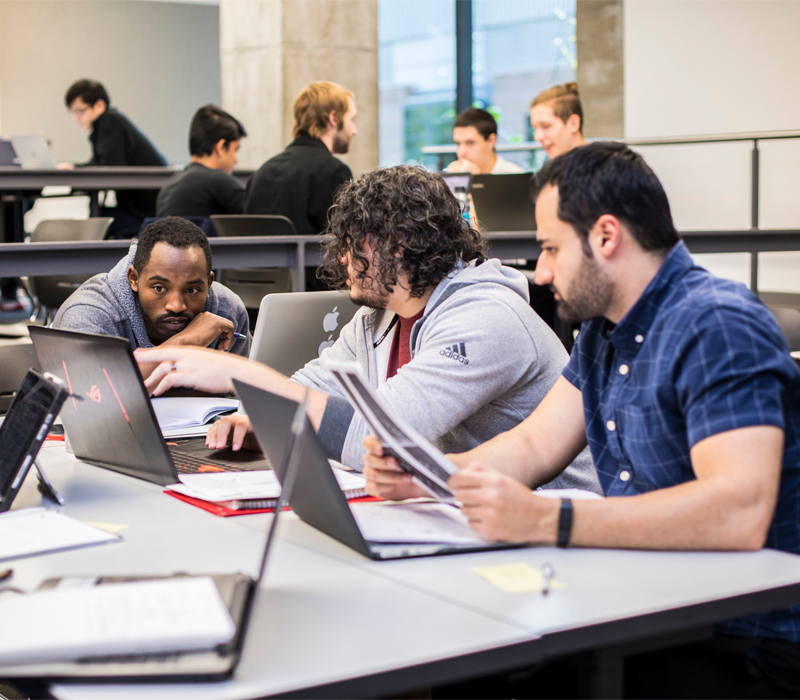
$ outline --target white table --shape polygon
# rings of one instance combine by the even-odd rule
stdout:
[[[717,620],[800,601],[800,558],[771,551],[751,553],[666,553],[534,548],[390,562],[372,562],[287,514],[271,557],[239,668],[233,680],[222,683],[130,686],[56,684],[50,691],[64,700],[120,698],[252,698],[270,695],[345,696],[391,694],[511,669],[567,653],[611,645],[642,644],[644,640],[706,627]],[[47,577],[70,574],[212,573],[255,572],[271,515],[219,518],[165,496],[158,486],[79,463],[56,445],[44,448],[41,460],[53,482],[67,500],[62,512],[80,519],[128,524],[122,543],[13,561],[13,585],[32,590]],[[472,567],[520,561],[538,566],[549,560],[565,587],[549,594],[505,594],[471,572]],[[14,507],[34,506],[42,502],[33,479],[27,479]],[[615,692],[621,679],[614,672],[602,679],[595,692]],[[0,668],[0,677],[12,677],[12,670]]]

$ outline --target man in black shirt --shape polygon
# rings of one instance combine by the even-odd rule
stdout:
[[[344,182],[352,178],[352,172],[348,166],[333,155],[347,153],[350,142],[357,132],[355,124],[356,110],[353,93],[336,84],[323,81],[311,84],[298,95],[293,104],[295,122],[293,133],[295,140],[281,153],[267,161],[251,178],[248,184],[244,214],[284,215],[292,220],[299,235],[315,235],[326,227],[328,210],[332,204],[335,191]]]
[[[156,209],[156,216],[197,216],[208,217],[219,214],[243,214],[246,192],[242,184],[231,175],[238,160],[238,153],[241,138],[247,135],[241,123],[228,113],[212,104],[199,108],[191,123],[189,145],[191,156],[190,163],[183,172],[175,175],[167,182],[159,193]]]
[[[95,166],[166,166],[166,161],[147,138],[123,115],[110,105],[108,94],[101,83],[89,80],[80,80],[71,86],[65,96],[66,105],[76,122],[82,129],[89,131],[93,152],[92,159],[84,165]],[[115,234],[125,231],[136,233],[144,218],[154,215],[158,190],[119,190],[117,194],[117,207],[101,209],[101,215],[116,218],[108,233]]]

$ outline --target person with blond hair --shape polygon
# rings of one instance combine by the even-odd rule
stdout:
[[[293,140],[284,151],[265,162],[249,181],[244,213],[262,215],[284,215],[292,221],[299,235],[316,235],[326,227],[327,214],[339,186],[353,177],[348,166],[333,154],[347,154],[351,140],[356,136],[356,107],[353,93],[341,86],[331,82],[319,81],[304,88],[295,99],[293,105],[294,119]]]
[[[577,83],[569,82],[561,85],[553,86],[541,92],[532,100],[530,117],[535,139],[551,159],[588,143],[583,135],[583,113]]]

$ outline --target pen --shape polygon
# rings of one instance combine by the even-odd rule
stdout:
[[[13,569],[7,569],[1,572],[0,573],[0,582],[4,581],[12,577],[14,572]]]
[[[555,572],[553,566],[549,563],[544,563],[540,569],[543,581],[542,586],[542,594],[546,596],[550,592],[551,584]]]
[[[231,344],[231,347],[236,340],[245,339],[246,337],[247,336],[238,332],[233,332],[233,337],[234,339]],[[228,348],[228,352],[230,352],[230,348]]]

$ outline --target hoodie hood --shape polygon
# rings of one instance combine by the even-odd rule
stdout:
[[[148,336],[137,295],[132,290],[127,277],[128,269],[133,266],[137,247],[137,241],[133,241],[129,249],[128,256],[120,260],[108,274],[107,281],[110,289],[116,300],[127,316],[138,347],[154,347]]]

